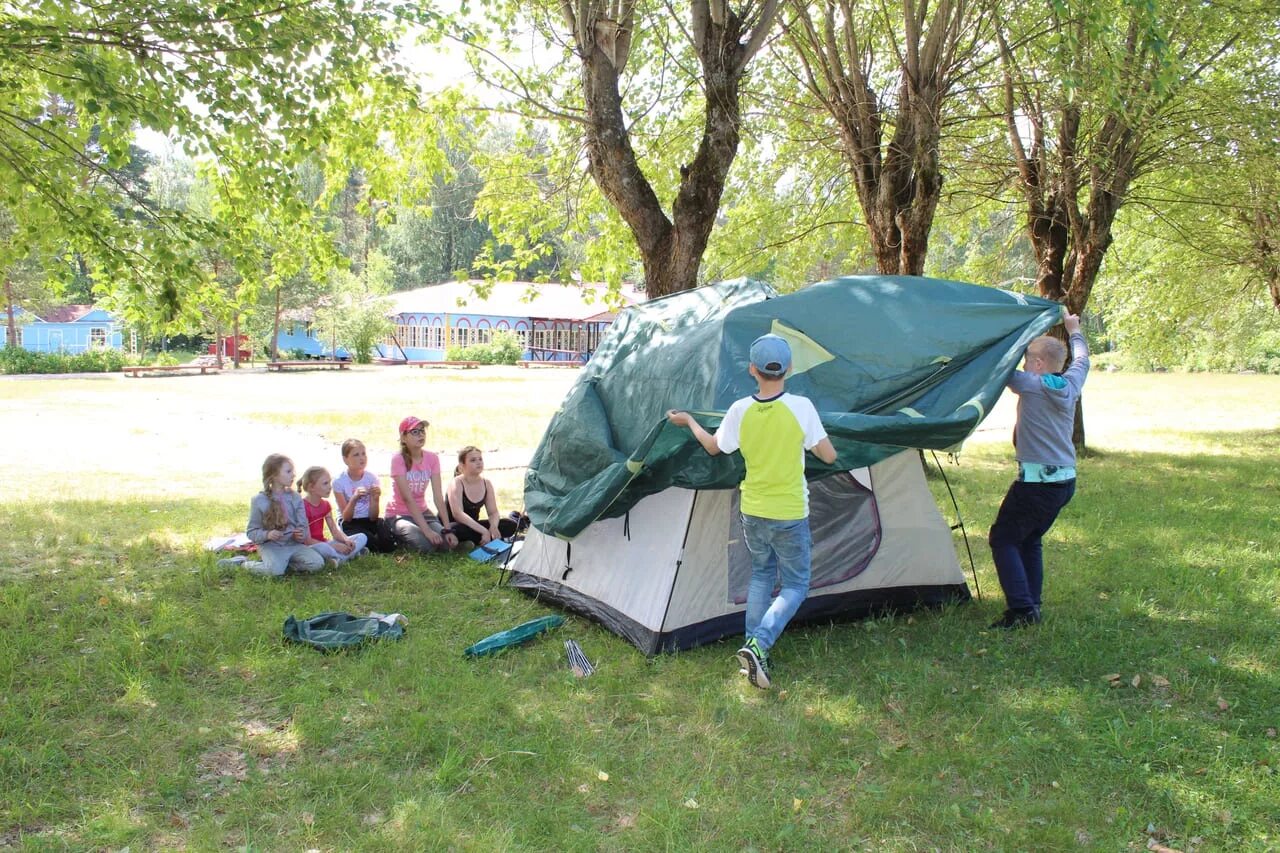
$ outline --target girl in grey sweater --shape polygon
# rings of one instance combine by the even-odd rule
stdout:
[[[316,572],[324,566],[324,559],[318,552],[304,543],[307,537],[308,525],[301,497],[292,489],[294,470],[292,462],[282,454],[270,454],[262,465],[263,490],[254,496],[251,502],[246,534],[257,545],[261,560],[246,562],[245,567],[253,573],[274,576],[283,575],[287,569],[305,572]]]

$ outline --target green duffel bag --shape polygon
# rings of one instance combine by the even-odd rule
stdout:
[[[325,612],[301,621],[291,615],[284,621],[283,632],[285,640],[299,643],[324,651],[334,651],[358,646],[368,641],[382,639],[398,639],[404,635],[404,627],[399,621],[381,619],[374,617],[357,617],[345,612]]]

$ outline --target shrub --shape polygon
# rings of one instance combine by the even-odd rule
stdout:
[[[125,362],[124,354],[115,350],[90,350],[77,354],[32,352],[19,347],[7,347],[0,351],[0,371],[9,374],[44,374],[106,372],[119,371]]]
[[[0,370],[8,374],[18,374],[43,372],[36,369],[40,354],[28,351],[20,347],[7,346],[0,350]]]
[[[449,347],[446,352],[446,359],[452,361],[474,361],[484,364],[507,364],[514,365],[520,358],[523,353],[523,348],[515,334],[506,330],[494,332],[489,343],[465,347]]]

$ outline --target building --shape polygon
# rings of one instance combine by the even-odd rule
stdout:
[[[329,342],[321,339],[313,321],[313,312],[309,309],[299,309],[281,313],[277,341],[277,349],[281,359],[288,359],[293,355],[300,354],[306,358],[319,359],[323,358],[350,359],[350,353],[342,346],[332,347]]]
[[[118,319],[106,311],[91,305],[68,305],[52,308],[38,314],[15,307],[15,317],[18,321],[17,332],[19,344],[24,349],[35,352],[76,354],[91,349],[106,349],[121,350],[123,346],[122,325]],[[8,345],[7,317],[5,330],[0,336],[0,346]]]
[[[432,361],[445,360],[448,349],[487,343],[495,331],[513,332],[523,348],[522,358],[529,360],[587,360],[616,316],[607,303],[605,285],[570,285],[551,283],[493,282],[487,296],[479,296],[474,289],[483,283],[471,281],[439,284],[394,294],[391,317],[396,329],[378,348],[378,358],[387,361],[421,360]],[[623,306],[643,301],[644,293],[625,287],[620,294]]]

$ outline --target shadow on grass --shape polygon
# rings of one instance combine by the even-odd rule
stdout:
[[[0,839],[14,827],[34,828],[63,846],[269,846],[349,848],[367,846],[764,848],[1114,849],[1146,843],[1149,824],[1169,843],[1199,838],[1216,849],[1265,848],[1276,820],[1275,696],[1280,695],[1274,639],[1280,539],[1275,527],[1276,433],[1199,436],[1215,448],[1196,457],[1114,451],[1086,462],[1078,495],[1046,541],[1046,624],[1009,635],[984,628],[1001,608],[997,600],[906,617],[789,630],[776,650],[776,690],[754,691],[737,675],[731,642],[648,660],[623,641],[574,616],[553,635],[495,659],[465,660],[460,650],[489,633],[547,612],[544,606],[495,584],[495,571],[461,558],[368,558],[333,571],[272,581],[217,567],[199,543],[243,525],[244,506],[197,501],[72,502],[0,508],[0,548],[25,555],[0,575],[0,669],[7,699],[0,707]],[[281,643],[282,620],[326,610],[403,612],[411,619],[405,639],[351,654],[327,655]],[[1007,468],[981,465],[948,472],[965,506],[987,509],[983,530],[1008,485]],[[568,674],[560,640],[577,639],[600,671],[584,682]],[[998,591],[983,542],[974,541],[986,591]]]

